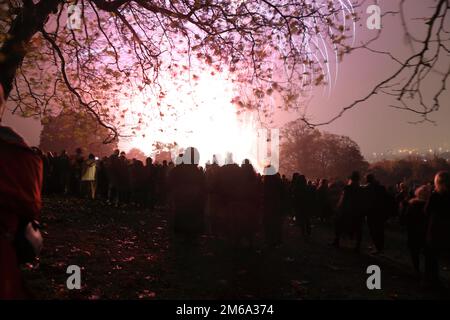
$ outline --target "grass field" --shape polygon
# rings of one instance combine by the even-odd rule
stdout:
[[[45,198],[42,220],[45,227],[45,248],[38,268],[25,268],[24,273],[28,285],[39,299],[264,299],[448,299],[448,295],[423,288],[414,277],[407,253],[405,236],[400,227],[393,225],[388,228],[385,256],[372,256],[367,253],[369,244],[366,231],[363,251],[359,254],[353,252],[350,243],[344,242],[341,249],[330,248],[328,244],[332,237],[332,225],[320,224],[314,226],[312,239],[306,242],[302,238],[297,228],[287,219],[284,228],[284,244],[278,248],[266,248],[260,240],[253,250],[232,248],[225,242],[206,235],[194,243],[189,243],[174,237],[170,231],[170,213],[162,210],[153,212],[132,208],[114,208],[99,201],[60,197]],[[380,265],[382,290],[368,290],[366,284],[367,277],[366,268],[373,264]],[[66,270],[69,265],[78,265],[81,269],[81,290],[69,290],[66,286]],[[443,267],[444,276],[448,276],[447,268]]]

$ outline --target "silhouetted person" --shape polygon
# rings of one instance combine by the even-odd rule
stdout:
[[[146,160],[146,164],[144,169],[145,171],[145,180],[146,180],[145,184],[146,204],[150,211],[153,211],[154,208],[156,203],[156,186],[157,180],[156,182],[157,177],[156,176],[157,174],[156,167],[153,163],[153,159],[149,157]]]
[[[126,159],[126,154],[123,150],[120,154],[118,161],[118,172],[117,170],[118,178],[118,183],[117,188],[118,194],[117,201],[116,205],[120,204],[118,203],[124,204],[128,203],[130,192],[130,186],[129,163],[127,157]]]
[[[404,215],[402,219],[407,228],[408,246],[413,266],[418,276],[420,275],[420,255],[424,252],[426,241],[426,232],[427,222],[425,214],[425,207],[431,192],[430,188],[427,186],[420,186],[415,192],[415,197],[409,200],[407,207],[405,209]]]
[[[156,185],[157,199],[157,204],[162,207],[166,207],[168,203],[168,177],[169,169],[168,164],[166,160],[163,160],[162,165],[158,166],[157,173],[157,181]]]
[[[292,184],[292,192],[294,212],[296,220],[296,224],[300,227],[303,237],[308,238],[311,234],[311,217],[313,202],[314,193],[311,187],[312,186],[308,186],[307,181],[304,175],[300,175],[298,174],[294,174]]]
[[[233,162],[231,153],[227,157],[226,164],[218,169],[215,186],[220,202],[218,205],[219,210],[214,218],[214,226],[218,228],[214,230],[219,234],[226,236],[233,245],[237,245],[241,234],[241,227],[240,222],[242,213],[242,201],[245,194],[242,178],[242,169],[237,164]]]
[[[116,149],[111,156],[107,159],[106,168],[108,179],[108,203],[118,205],[119,201],[119,189],[120,179],[119,175],[120,165],[119,154],[120,156],[120,151]]]
[[[286,216],[290,214],[291,210],[292,203],[291,200],[290,187],[290,183],[288,179],[285,175],[282,175],[282,214]]]
[[[75,151],[75,153],[74,157],[72,161],[72,177],[73,193],[76,195],[80,196],[81,194],[81,178],[83,171],[84,158],[82,149],[78,147]]]
[[[251,248],[253,247],[254,241],[260,222],[260,185],[254,169],[247,158],[240,169],[240,174],[239,181],[236,181],[236,186],[240,185],[240,193],[238,209],[239,209],[237,223],[238,230],[237,239],[239,241],[246,240]]]
[[[43,164],[43,182],[42,193],[46,195],[51,193],[53,191],[52,188],[53,165],[52,160],[53,157],[50,151],[45,154],[42,151],[40,154]]]
[[[431,195],[425,209],[428,221],[426,240],[427,244],[426,255],[426,271],[427,279],[431,281],[435,285],[439,284],[439,263],[440,255],[444,252],[448,252],[450,248],[450,176],[449,172],[441,171],[435,177],[435,190]]]
[[[329,184],[328,180],[324,179],[321,179],[317,188],[316,193],[317,213],[319,218],[322,222],[330,218],[332,214],[332,209],[329,189],[328,184]]]
[[[169,178],[169,185],[172,193],[174,204],[174,229],[175,233],[190,237],[194,237],[198,236],[204,232],[204,215],[205,191],[205,178],[203,172],[198,168],[199,158],[199,152],[194,148],[191,147],[186,149],[183,159],[183,163],[174,167]]]
[[[105,155],[99,162],[98,160],[97,173],[97,189],[96,193],[100,198],[104,199],[108,199],[108,184],[109,186],[107,167],[108,158]]]
[[[145,169],[142,161],[136,159],[132,159],[129,169],[130,193],[131,203],[140,206],[144,206],[145,196],[145,186],[146,182]]]
[[[272,173],[272,168],[265,167],[265,174],[263,177],[263,221],[266,245],[275,246],[282,244],[282,227],[283,221],[281,201],[282,199],[282,181],[279,174],[266,174],[268,173]]]
[[[363,209],[364,198],[362,189],[360,185],[360,177],[359,172],[353,172],[350,178],[349,184],[345,186],[340,198],[338,205],[338,213],[336,219],[335,239],[332,244],[337,247],[339,247],[342,234],[347,234],[352,236],[356,239],[355,251],[359,251],[360,249],[362,237],[362,229],[364,216]]]
[[[219,173],[221,169],[217,163],[213,161],[213,163],[206,166],[205,176],[206,178],[206,187],[208,196],[207,201],[206,217],[209,224],[208,228],[211,233],[216,236],[220,236],[221,228],[221,214],[223,210],[224,204],[222,203],[223,198],[220,193],[219,186]]]
[[[68,194],[69,190],[70,180],[70,169],[71,171],[70,163],[70,159],[68,155],[67,154],[66,150],[62,150],[59,156],[57,157],[56,162],[56,172],[58,179],[58,190],[64,194]]]
[[[388,198],[386,189],[380,185],[373,174],[368,174],[366,178],[367,185],[364,188],[365,195],[364,203],[366,207],[367,223],[370,235],[376,248],[373,253],[381,253],[384,249],[384,228],[388,215],[389,208],[388,207]]]
[[[399,208],[398,213],[400,216],[404,216],[406,212],[407,208],[409,204],[409,201],[411,198],[408,188],[404,182],[402,182],[398,184],[398,189],[395,198],[398,208]]]

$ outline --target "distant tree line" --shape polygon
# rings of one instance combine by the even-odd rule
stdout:
[[[118,145],[117,141],[105,144],[103,139],[107,134],[107,129],[103,127],[89,114],[85,112],[78,112],[70,110],[66,110],[55,116],[44,117],[41,122],[43,126],[40,138],[40,148],[45,151],[57,152],[58,153],[65,149],[70,154],[74,152],[76,148],[82,148],[84,152],[91,152],[98,156],[109,156]]]
[[[420,184],[433,181],[434,175],[438,172],[443,170],[450,171],[450,163],[445,159],[435,154],[434,156],[427,159],[417,156],[411,156],[403,159],[389,160],[384,160],[373,163],[370,166],[370,171],[374,173],[381,182],[387,185],[393,185],[400,182],[404,182],[408,184]]]
[[[329,133],[310,128],[305,125],[303,121],[297,120],[287,124],[282,131],[280,143],[280,172],[289,176],[295,172],[299,172],[311,178],[347,179],[351,172],[356,170],[364,172],[369,168],[369,164],[364,158],[357,143],[348,137]]]

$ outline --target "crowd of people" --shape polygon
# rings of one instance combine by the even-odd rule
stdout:
[[[44,193],[65,193],[102,199],[115,206],[135,205],[153,210],[157,206],[168,208],[173,212],[173,228],[176,233],[194,237],[206,232],[229,240],[235,245],[252,247],[257,234],[262,234],[267,245],[276,246],[282,243],[284,222],[286,217],[292,217],[306,240],[312,234],[312,220],[335,222],[335,239],[329,244],[339,248],[342,237],[349,237],[355,241],[355,252],[360,250],[364,224],[366,224],[374,247],[373,254],[381,254],[385,246],[385,226],[389,219],[396,219],[406,227],[411,258],[415,271],[420,275],[420,257],[425,256],[425,273],[430,281],[437,283],[439,276],[439,257],[450,245],[450,177],[448,172],[438,172],[434,182],[428,182],[421,186],[410,188],[403,182],[392,188],[387,188],[379,183],[373,174],[367,174],[363,182],[359,172],[354,172],[349,176],[348,183],[324,179],[310,180],[299,173],[294,173],[290,179],[273,171],[272,167],[267,167],[262,175],[256,172],[248,159],[241,165],[235,164],[230,154],[224,165],[220,166],[215,160],[203,168],[199,164],[199,154],[195,148],[188,148],[174,163],[165,161],[156,165],[150,157],[145,162],[135,159],[127,159],[125,152],[115,151],[111,156],[98,159],[91,153],[85,158],[80,148],[73,155],[69,156],[64,150],[58,156],[38,151],[44,162]]]
[[[40,155],[43,161],[44,182],[43,187],[43,194],[57,193],[85,197],[92,199],[103,199],[115,207],[131,204],[153,208],[157,198],[164,202],[163,196],[166,192],[166,176],[173,167],[173,163],[165,161],[161,164],[154,164],[152,158],[147,158],[145,165],[142,161],[135,159],[127,159],[126,153],[115,150],[113,154],[108,157],[99,158],[91,153],[85,156],[81,148],[77,148],[74,154],[69,156],[65,149],[58,154],[54,154],[50,152],[45,153],[34,147],[35,152]]]
[[[144,162],[136,159],[127,159],[126,153],[116,150],[108,157],[99,158],[91,153],[86,156],[80,147],[71,156],[64,150],[57,155],[43,152],[36,148],[28,148],[20,137],[8,128],[0,126],[1,175],[7,178],[0,185],[1,227],[6,230],[2,235],[18,233],[21,219],[28,221],[37,218],[41,205],[41,190],[44,195],[56,193],[89,198],[93,201],[104,201],[116,207],[136,206],[150,211],[161,210],[172,213],[172,225],[175,235],[191,240],[206,233],[229,242],[234,247],[254,248],[254,241],[260,234],[267,248],[277,247],[283,242],[283,225],[287,217],[294,220],[306,242],[312,235],[312,222],[334,222],[335,238],[329,245],[339,247],[343,237],[354,239],[356,252],[360,250],[364,223],[366,224],[374,247],[374,254],[382,253],[385,246],[385,227],[388,220],[394,217],[406,226],[409,249],[413,265],[419,276],[421,256],[425,258],[425,279],[434,284],[439,284],[439,263],[443,254],[450,250],[450,177],[448,172],[437,172],[434,182],[429,182],[412,190],[403,182],[392,188],[387,188],[381,185],[373,174],[367,174],[363,182],[359,172],[353,172],[346,182],[323,179],[309,180],[301,173],[294,173],[291,178],[281,175],[271,166],[266,167],[262,175],[257,173],[248,159],[240,165],[234,162],[231,153],[223,166],[214,161],[203,168],[199,164],[199,152],[194,148],[188,148],[173,162],[154,163],[151,157]],[[11,292],[10,275],[18,272],[14,249],[6,238],[1,237],[2,259],[0,266],[0,296],[20,296],[23,292]],[[16,155],[29,164],[17,161]],[[20,164],[24,169],[13,169]],[[18,284],[20,276],[15,277]]]

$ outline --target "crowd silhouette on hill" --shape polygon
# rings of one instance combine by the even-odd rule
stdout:
[[[42,190],[43,195],[60,194],[89,198],[93,201],[104,201],[115,207],[138,207],[152,212],[156,210],[172,212],[172,229],[175,235],[193,241],[201,235],[208,234],[229,242],[233,247],[253,249],[257,235],[262,235],[266,248],[275,248],[283,243],[283,224],[287,217],[294,220],[306,242],[312,235],[312,222],[334,222],[335,238],[329,246],[340,247],[343,236],[355,240],[355,251],[360,251],[363,227],[366,222],[374,248],[373,255],[382,253],[385,246],[385,227],[388,220],[394,217],[406,226],[411,259],[418,276],[439,287],[439,262],[443,254],[450,250],[450,176],[448,172],[438,172],[434,181],[412,189],[404,183],[400,183],[393,188],[387,188],[381,185],[373,174],[367,174],[363,182],[359,172],[352,172],[347,183],[325,179],[309,180],[301,173],[294,173],[290,179],[279,173],[271,166],[266,167],[263,174],[257,173],[248,159],[240,165],[234,162],[230,153],[224,165],[220,165],[214,160],[203,168],[199,164],[199,152],[194,148],[188,148],[173,162],[154,163],[151,157],[144,162],[136,159],[127,159],[125,152],[115,151],[108,157],[98,158],[92,153],[85,156],[80,147],[70,156],[65,150],[56,155],[44,153],[36,147],[30,149],[41,161],[43,175]],[[425,276],[421,276],[420,261],[423,256],[425,261]],[[34,184],[39,186],[39,176],[26,179],[37,179]],[[40,201],[40,195],[36,195],[36,201]],[[8,166],[1,165],[2,170]]]
[[[44,167],[44,193],[63,193],[102,199],[115,206],[137,206],[151,210],[169,207],[173,213],[173,230],[177,234],[192,238],[207,233],[228,239],[233,245],[253,247],[256,234],[262,233],[267,246],[279,246],[283,238],[282,226],[286,217],[292,217],[305,239],[310,239],[312,232],[312,220],[335,222],[335,238],[330,245],[339,248],[342,236],[355,240],[355,251],[360,251],[363,228],[365,223],[374,246],[373,255],[382,253],[385,246],[385,227],[388,220],[394,217],[406,226],[411,259],[416,272],[420,275],[420,257],[425,256],[425,276],[433,283],[439,283],[439,256],[450,247],[450,177],[448,172],[438,172],[434,181],[415,188],[410,188],[404,183],[400,183],[393,188],[382,186],[373,174],[368,173],[363,182],[359,172],[354,172],[349,176],[348,183],[337,181],[332,182],[326,179],[309,180],[299,173],[294,173],[291,179],[274,171],[273,167],[267,167],[262,175],[256,172],[249,160],[245,160],[242,165],[235,164],[230,153],[222,167],[215,160],[203,168],[199,166],[199,152],[194,148],[189,148],[174,162],[155,163],[148,157],[145,162],[135,159],[127,159],[125,153],[117,150],[110,156],[99,159],[90,153],[85,159],[81,149],[77,149],[74,155],[70,156],[63,150],[58,156],[34,150],[42,156]]]
[[[292,216],[306,241],[312,236],[312,220],[325,221],[333,219],[335,227],[335,238],[331,245],[339,248],[343,236],[352,236],[355,241],[355,250],[360,251],[364,223],[366,223],[375,249],[374,253],[382,253],[385,247],[385,225],[390,218],[396,217],[406,226],[411,259],[417,274],[421,275],[420,265],[421,257],[425,258],[425,280],[438,287],[441,258],[450,251],[450,174],[446,171],[437,172],[433,182],[425,182],[422,186],[412,188],[401,182],[393,189],[382,186],[373,174],[367,174],[363,185],[359,172],[353,172],[346,183],[321,179],[313,181],[298,173],[294,173],[290,179],[280,174],[271,166],[266,167],[263,174],[257,173],[248,159],[239,165],[234,162],[230,154],[223,166],[214,161],[203,168],[199,166],[200,155],[195,148],[187,148],[183,154],[178,156],[175,163],[165,161],[157,165],[150,157],[144,162],[136,159],[127,159],[126,154],[117,150],[110,156],[99,159],[92,153],[85,156],[79,147],[72,156],[65,151],[57,155],[43,152],[37,148],[30,148],[20,136],[10,128],[0,125],[0,299],[19,299],[28,298],[29,294],[24,287],[19,266],[39,251],[41,246],[35,220],[39,219],[42,206],[42,195],[57,193],[104,200],[115,207],[137,206],[151,211],[162,210],[173,212],[173,230],[176,235],[192,240],[203,234],[208,233],[228,241],[235,247],[253,248],[257,234],[263,234],[266,247],[271,248],[279,246],[283,240],[283,224],[287,216]],[[0,85],[0,109],[4,105],[2,89]]]

